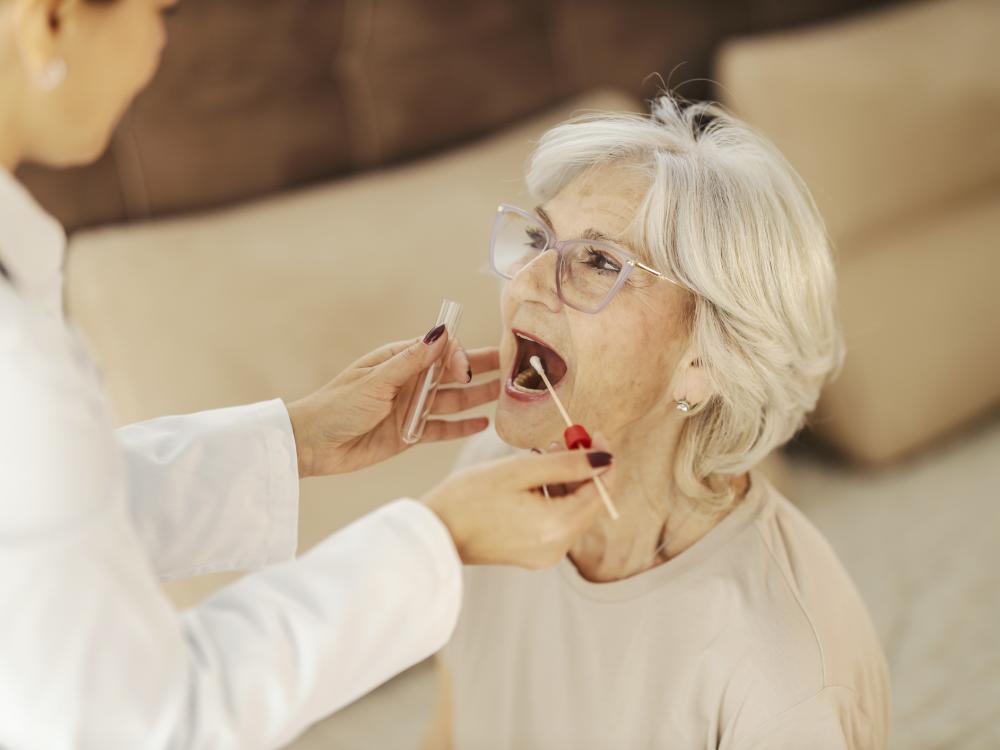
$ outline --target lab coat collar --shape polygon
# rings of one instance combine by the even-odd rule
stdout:
[[[18,293],[26,300],[40,305],[49,312],[62,315],[62,271],[67,237],[60,223],[42,208],[16,178],[4,169],[0,168],[0,256]]]

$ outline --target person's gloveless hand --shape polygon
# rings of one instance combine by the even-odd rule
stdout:
[[[611,470],[612,456],[605,440],[596,434],[590,451],[568,451],[563,448],[546,454],[517,456],[475,466],[452,475],[421,498],[441,519],[450,532],[461,559],[467,564],[514,565],[527,568],[540,568],[556,564],[565,557],[572,546],[594,523],[605,510],[592,479]],[[559,488],[558,496],[542,494],[542,485]]]
[[[400,438],[405,414],[421,373],[444,354],[446,369],[432,409],[432,416],[453,415],[495,400],[499,394],[499,380],[495,379],[467,387],[442,387],[449,383],[469,384],[473,375],[496,371],[500,365],[496,347],[464,351],[456,341],[450,341],[445,329],[439,325],[423,338],[387,344],[360,358],[319,390],[287,405],[295,437],[300,477],[345,473],[369,466],[397,454],[410,447]],[[421,442],[431,442],[461,438],[483,430],[489,425],[486,416],[456,420],[428,419]]]

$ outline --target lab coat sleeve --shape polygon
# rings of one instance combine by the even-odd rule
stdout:
[[[328,538],[304,556],[250,574],[191,609],[179,614],[163,593],[133,525],[119,449],[103,403],[92,383],[52,354],[39,353],[0,323],[0,542],[0,747],[21,750],[261,750],[283,746],[311,723],[354,700],[385,679],[440,649],[454,628],[461,592],[460,562],[447,530],[429,508],[411,500],[397,501]]]
[[[0,729],[0,746],[25,750],[109,750],[117,748],[160,750],[262,750],[284,746],[311,724],[361,696],[385,680],[441,649],[455,626],[461,591],[460,564],[448,533],[431,511],[413,500],[400,500],[340,531],[300,558],[246,576],[196,607],[178,614],[161,592],[125,512],[109,508],[79,526],[0,546],[0,564],[5,572],[0,591]]]
[[[130,511],[136,529],[159,578],[177,578],[225,570],[255,569],[291,558],[296,552],[299,486],[295,441],[284,402],[276,400],[261,403],[149,420],[118,429],[116,436],[124,458]]]

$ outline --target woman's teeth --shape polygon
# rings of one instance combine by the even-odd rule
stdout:
[[[523,390],[532,391],[540,391],[545,390],[544,384],[539,374],[532,368],[530,367],[520,372],[514,379],[513,382],[515,386]]]

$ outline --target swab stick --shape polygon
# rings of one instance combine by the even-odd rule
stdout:
[[[568,433],[578,427],[574,424],[557,395],[554,388],[549,380],[539,357],[535,355],[530,357],[529,363],[541,377],[563,419],[568,427],[564,437],[567,442],[567,447],[572,448],[577,445],[569,445]],[[603,482],[599,476],[594,473],[593,480],[606,509],[612,519],[617,521],[620,516]],[[588,442],[586,447],[590,447]]]

